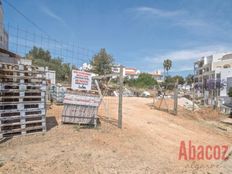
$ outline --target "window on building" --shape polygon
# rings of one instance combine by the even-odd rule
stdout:
[[[219,73],[216,74],[216,79],[220,79],[221,78],[221,74]]]
[[[224,68],[230,68],[230,66],[231,65],[227,64],[222,67]]]

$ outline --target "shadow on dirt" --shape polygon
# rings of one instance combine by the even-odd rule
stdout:
[[[52,128],[58,126],[58,123],[55,117],[53,116],[49,116],[51,117],[46,117],[46,119],[47,131],[51,130]]]
[[[0,139],[0,144],[4,143],[10,140],[12,137],[4,137]]]
[[[110,124],[117,127],[118,125],[118,120],[116,119],[111,118],[104,116],[99,115],[99,118],[100,120]]]

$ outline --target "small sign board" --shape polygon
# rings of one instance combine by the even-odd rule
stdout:
[[[72,70],[72,81],[71,88],[74,90],[78,89],[81,90],[91,90],[92,79],[91,74],[91,73],[83,71],[76,70]]]

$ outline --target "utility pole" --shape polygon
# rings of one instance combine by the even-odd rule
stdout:
[[[122,102],[123,96],[123,67],[124,66],[120,65],[120,69],[119,84],[119,95],[118,110],[118,128],[122,128],[122,104],[123,100]]]

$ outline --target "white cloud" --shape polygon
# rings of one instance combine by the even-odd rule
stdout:
[[[229,47],[225,46],[212,45],[212,46],[199,47],[190,49],[184,49],[175,51],[167,52],[169,53],[158,54],[151,57],[147,57],[146,60],[150,62],[157,63],[162,63],[164,59],[170,58],[172,61],[181,61],[192,60],[196,60],[201,57],[211,55],[217,53],[225,52],[230,51]]]
[[[193,27],[199,29],[209,27],[211,26],[208,21],[201,19],[193,17],[195,15],[191,15],[188,11],[178,9],[176,10],[165,10],[157,8],[151,7],[142,6],[138,7],[130,9],[130,11],[134,13],[138,16],[141,17],[148,16],[153,17],[151,16],[158,17],[167,19],[171,19],[172,23],[169,24],[171,25],[178,26],[186,28],[192,29]]]
[[[174,11],[167,11],[156,8],[147,7],[143,6],[144,7],[138,7],[133,9],[133,11],[134,11],[141,14],[145,14],[157,16],[162,17],[171,17],[181,15],[185,12],[183,11],[178,10]]]
[[[50,9],[44,6],[41,8],[44,13],[50,17],[58,21],[59,22],[64,23],[62,24],[66,24],[63,18],[62,18],[56,14]]]

